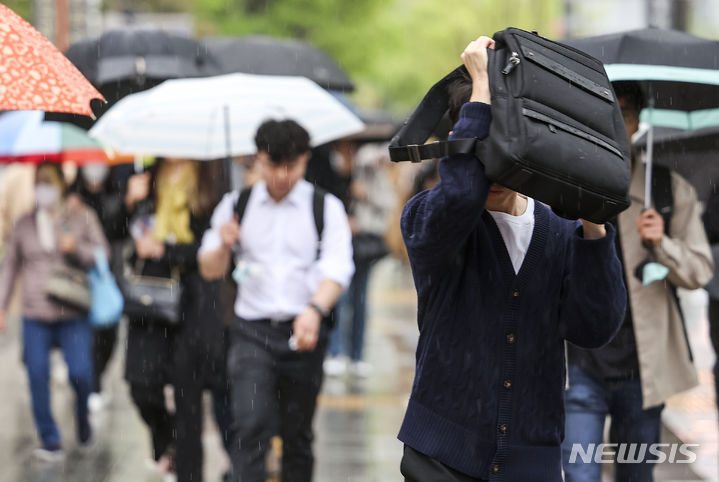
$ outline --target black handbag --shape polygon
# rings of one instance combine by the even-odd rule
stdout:
[[[133,318],[140,318],[152,322],[158,322],[170,325],[179,325],[182,320],[181,303],[183,290],[178,269],[174,269],[170,278],[143,275],[144,261],[139,258],[133,267],[129,261],[130,256],[126,255],[134,250],[129,246],[123,253],[122,275],[118,277],[118,283],[125,299],[124,313]]]
[[[90,288],[87,273],[85,270],[68,265],[64,263],[59,263],[52,267],[50,274],[46,282],[45,288],[45,292],[48,298],[60,303],[82,311],[89,312],[91,304],[91,299]]]
[[[353,251],[353,257],[355,264],[371,263],[380,259],[389,254],[388,248],[383,238],[375,233],[357,233],[352,239]]]
[[[448,108],[448,88],[457,77],[468,75],[464,66],[457,68],[432,88],[390,144],[390,156],[393,161],[415,161],[460,153],[472,153],[482,162],[488,179],[550,205],[555,212],[570,219],[583,218],[601,224],[629,207],[630,151],[620,109],[609,80],[601,62],[578,50],[516,28],[509,28],[495,34],[496,50],[488,50],[488,68],[492,118],[489,136],[480,142],[476,138],[460,139],[424,144]]]

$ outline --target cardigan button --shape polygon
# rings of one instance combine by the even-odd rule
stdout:
[[[514,298],[518,298],[520,295],[520,294],[519,290],[515,289],[512,294],[512,295]]]
[[[514,333],[510,333],[506,335],[506,340],[508,344],[514,344],[516,340],[516,336]]]
[[[494,465],[492,468],[492,473],[495,474],[499,473],[500,469],[500,466],[498,465]]]
[[[502,434],[506,434],[508,430],[508,426],[506,424],[502,424],[499,428],[499,430]]]
[[[503,383],[503,387],[508,390],[511,389],[512,385],[512,382],[509,380],[505,380]]]

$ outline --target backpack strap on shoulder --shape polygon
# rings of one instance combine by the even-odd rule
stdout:
[[[247,206],[250,195],[252,191],[252,186],[250,186],[245,188],[241,191],[235,206],[234,212],[237,216],[238,223],[242,224],[241,223],[243,217]]]
[[[322,245],[322,238],[324,227],[324,219],[325,197],[327,193],[325,190],[315,185],[313,195],[313,213],[314,221],[318,238],[318,244],[316,254],[316,259],[319,259]]]

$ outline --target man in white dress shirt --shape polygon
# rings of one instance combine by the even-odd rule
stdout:
[[[256,141],[262,178],[251,190],[242,219],[238,220],[235,210],[240,195],[237,191],[227,194],[216,208],[198,255],[201,274],[207,279],[217,279],[226,275],[234,251],[239,254],[235,279],[240,282],[234,308],[237,319],[232,331],[228,360],[234,419],[232,463],[234,481],[258,482],[266,480],[265,459],[271,436],[279,433],[283,440],[282,481],[311,481],[313,468],[312,441],[312,421],[322,380],[322,364],[327,344],[329,314],[341,293],[349,284],[353,271],[350,227],[342,204],[336,197],[325,193],[321,234],[315,222],[314,187],[303,179],[310,155],[309,134],[294,121],[266,121],[257,131]]]

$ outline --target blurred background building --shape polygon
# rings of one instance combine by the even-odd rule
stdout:
[[[645,27],[649,25],[685,31],[708,37],[716,37],[719,30],[719,3],[714,0],[564,0],[566,31],[569,37],[579,37]]]

